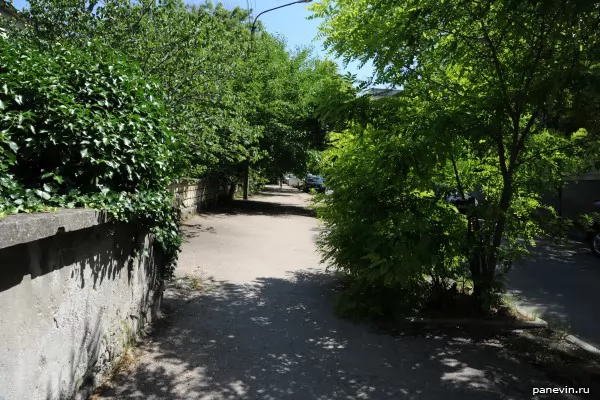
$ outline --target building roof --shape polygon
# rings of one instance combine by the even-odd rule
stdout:
[[[13,21],[17,27],[22,28],[24,25],[25,18],[23,16],[13,5],[11,1],[5,0],[0,0],[0,18],[8,19]]]
[[[13,5],[12,2],[5,0],[0,0],[0,13],[3,17],[10,18],[10,17],[14,18],[18,18],[19,14],[17,10]]]
[[[379,99],[385,97],[393,96],[401,92],[402,91],[398,89],[384,88],[370,88],[367,93],[373,100]]]

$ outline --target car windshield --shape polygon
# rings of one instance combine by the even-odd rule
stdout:
[[[321,184],[323,183],[323,179],[322,177],[314,176],[310,176],[312,177],[307,177],[307,181],[312,182],[310,183]]]

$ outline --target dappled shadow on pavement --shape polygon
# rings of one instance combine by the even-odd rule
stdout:
[[[592,255],[587,245],[581,242],[573,240],[569,240],[565,242],[561,242],[555,243],[551,241],[541,240],[537,242],[536,246],[530,249],[530,254],[528,258],[529,262],[539,262],[544,263],[548,261],[555,261],[564,264],[568,264],[581,265],[583,260],[583,266],[587,266],[586,264],[595,259]]]
[[[371,332],[364,326],[336,318],[331,311],[334,286],[331,276],[315,270],[307,270],[291,275],[289,279],[259,278],[251,284],[235,284],[207,280],[203,283],[205,291],[193,298],[173,297],[169,307],[179,310],[170,317],[169,323],[158,330],[153,340],[143,347],[144,353],[136,367],[116,379],[100,398],[129,399],[295,399],[302,400],[319,399],[530,399],[533,387],[546,386],[541,373],[510,357],[499,342],[489,338],[474,340],[462,334],[422,332],[407,336],[394,336]]]
[[[526,262],[515,266],[508,276],[508,283],[507,287],[515,302],[529,312],[539,316],[555,326],[566,330],[597,346],[600,346],[600,322],[596,317],[596,310],[595,305],[600,303],[600,259],[594,257],[584,244],[576,242],[571,242],[564,244],[555,244],[548,242],[540,242],[532,251],[532,255]]]
[[[211,226],[205,226],[201,224],[193,223],[188,223],[186,224],[182,224],[182,234],[184,241],[188,241],[189,239],[197,237],[201,234],[206,232],[207,233],[215,234],[217,233],[215,228]]]
[[[235,200],[226,206],[216,207],[203,213],[207,215],[214,214],[239,215],[261,215],[281,217],[290,216],[296,216],[315,217],[315,212],[302,205],[284,204],[275,202],[251,199],[253,200]]]

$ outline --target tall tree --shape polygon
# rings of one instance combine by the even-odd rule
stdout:
[[[326,143],[326,134],[331,124],[324,111],[324,104],[331,100],[346,96],[350,89],[340,75],[334,62],[318,60],[311,55],[310,49],[299,49],[293,53],[286,50],[285,41],[260,31],[260,39],[255,42],[247,60],[250,75],[240,77],[247,80],[245,87],[246,95],[252,97],[253,111],[251,118],[253,125],[261,127],[260,147],[267,154],[257,165],[268,171],[274,176],[280,176],[287,172],[304,173],[311,150],[322,150]]]
[[[59,1],[32,0],[28,12],[34,36],[43,40],[100,41],[129,57],[131,61],[137,63],[148,78],[159,82],[165,91],[171,118],[170,125],[180,138],[182,159],[181,174],[196,176],[227,170],[247,159],[254,160],[259,156],[258,139],[260,131],[248,123],[249,103],[237,84],[244,58],[248,49],[249,31],[246,25],[247,12],[240,9],[228,10],[221,5],[208,2],[199,6],[189,6],[180,0],[152,1],[107,0],[101,3],[94,1],[63,0]]]
[[[331,97],[342,88],[330,84],[338,78],[336,69],[312,58],[308,49],[290,55],[283,41],[266,33],[260,24],[251,43],[246,11],[239,8],[228,10],[219,3],[207,2],[197,6],[186,5],[183,0],[141,1],[122,0],[90,1],[70,0],[31,0],[28,12],[30,35],[39,40],[66,40],[82,44],[88,41],[99,41],[126,55],[141,68],[147,77],[160,83],[165,90],[170,117],[170,127],[180,139],[181,147],[180,174],[196,177],[205,175],[230,177],[241,171],[241,166],[248,162],[280,174],[305,163],[308,149],[323,145],[326,127],[320,121],[316,105],[321,100],[316,94],[327,80]]]
[[[598,149],[593,127],[598,115],[598,90],[598,68],[600,57],[600,2],[568,0],[406,0],[401,2],[390,0],[325,0],[312,7],[317,16],[326,18],[322,28],[326,44],[341,56],[362,61],[373,60],[379,81],[403,86],[405,93],[404,102],[411,105],[410,121],[403,121],[403,127],[418,137],[433,136],[440,145],[429,148],[430,159],[437,163],[440,171],[447,171],[444,179],[452,178],[452,184],[463,197],[468,191],[482,192],[485,201],[469,211],[466,254],[477,297],[483,298],[493,291],[498,279],[499,265],[509,261],[525,249],[521,238],[530,239],[541,232],[533,218],[543,191],[558,185],[569,175],[588,168]]]

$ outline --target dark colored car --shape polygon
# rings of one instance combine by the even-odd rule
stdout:
[[[436,198],[443,198],[447,202],[455,206],[461,214],[465,215],[467,211],[470,206],[475,206],[482,201],[481,196],[474,192],[466,192],[464,198],[460,195],[458,190],[454,188],[445,185],[441,185],[436,188],[435,192]]]
[[[322,177],[313,175],[307,175],[302,186],[303,191],[309,193],[310,189],[314,189],[318,192],[322,193],[325,192],[326,188]]]
[[[477,205],[478,203],[477,199],[473,196],[469,194],[465,194],[464,198],[457,193],[454,192],[446,194],[445,199],[447,202],[455,206],[461,214],[466,214],[468,208],[472,205]]]

